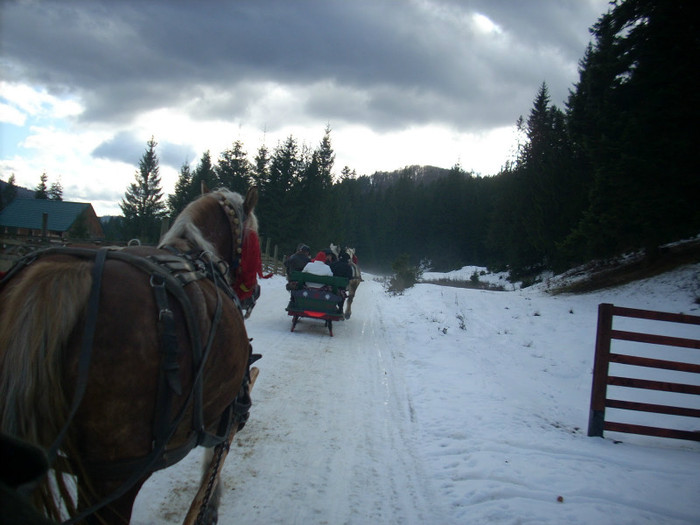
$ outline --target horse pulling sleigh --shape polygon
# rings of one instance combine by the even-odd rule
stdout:
[[[198,444],[217,451],[201,496],[195,501],[187,520],[216,522],[218,473],[234,433],[245,424],[251,404],[250,391],[259,370],[250,366],[255,360],[245,326],[241,304],[233,290],[238,268],[247,255],[243,236],[258,223],[253,215],[258,193],[253,187],[246,197],[223,189],[200,196],[180,214],[158,248],[49,248],[19,261],[0,282],[0,431],[46,450],[51,472],[31,488],[34,505],[53,520],[69,519],[65,522],[129,523],[135,497],[151,473],[180,461]]]

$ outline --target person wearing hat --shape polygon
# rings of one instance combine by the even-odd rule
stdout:
[[[286,259],[284,265],[286,269],[287,279],[289,280],[293,271],[303,271],[304,267],[311,261],[310,256],[310,248],[306,245],[302,243],[297,248],[296,253]]]
[[[319,251],[314,259],[305,266],[303,272],[321,276],[332,276],[333,273],[330,267],[326,262],[327,254],[323,251]],[[319,288],[324,285],[321,283],[306,282],[307,286],[314,288]]]

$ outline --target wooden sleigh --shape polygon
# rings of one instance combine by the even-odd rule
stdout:
[[[343,277],[327,276],[321,276],[303,272],[292,272],[288,288],[291,293],[290,301],[286,309],[289,315],[293,317],[291,331],[293,332],[300,318],[306,317],[325,321],[325,325],[329,330],[330,336],[333,336],[332,321],[340,321],[345,319],[343,307],[347,295],[348,279]],[[319,287],[309,286],[308,282],[323,285]]]

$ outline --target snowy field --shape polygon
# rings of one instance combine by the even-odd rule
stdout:
[[[220,524],[611,524],[700,524],[700,443],[607,432],[605,439],[587,437],[587,433],[598,303],[608,302],[623,306],[700,315],[700,265],[692,265],[646,281],[583,295],[549,295],[544,285],[498,292],[419,284],[400,296],[387,296],[380,282],[367,274],[357,293],[351,320],[335,324],[332,339],[321,322],[304,318],[291,334],[284,279],[278,277],[262,282],[262,297],[247,324],[255,352],[263,353],[250,421],[234,442],[223,472],[224,495],[220,511]],[[198,484],[201,448],[175,466],[155,474],[144,487],[135,504],[133,524],[181,524]],[[662,333],[700,339],[700,329],[665,323]],[[660,426],[659,416],[638,413],[631,422]],[[682,359],[700,364],[700,351],[682,349]],[[700,431],[699,421],[681,420],[675,428]],[[680,399],[677,403],[700,409],[700,399]],[[682,377],[678,382],[700,384],[698,378]]]

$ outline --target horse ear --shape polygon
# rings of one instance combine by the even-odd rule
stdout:
[[[244,211],[247,215],[252,213],[258,202],[258,196],[259,198],[258,190],[257,186],[252,186],[248,191],[244,203]]]
[[[201,193],[204,194],[210,193],[210,190],[208,186],[204,180],[202,180],[201,183]]]

